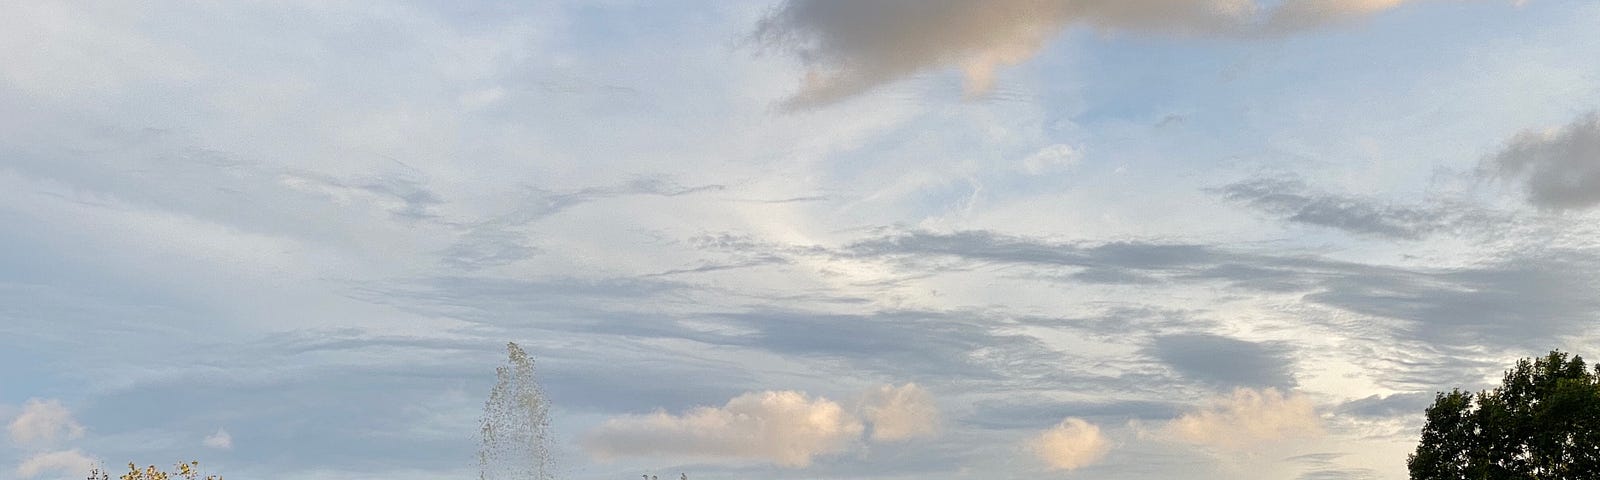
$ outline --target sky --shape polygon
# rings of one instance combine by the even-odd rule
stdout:
[[[832,479],[1400,479],[1434,392],[1492,387],[1514,360],[1555,350],[1600,356],[1600,3],[1583,0],[903,0],[286,2],[0,2],[0,428],[0,479],[80,478],[87,465],[194,461],[231,479],[475,479],[480,416],[510,341],[527,349],[549,402],[557,478]]]

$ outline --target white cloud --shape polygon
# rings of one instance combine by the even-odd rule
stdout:
[[[8,66],[0,75],[0,85],[8,85],[36,96],[59,98],[125,91],[127,87],[142,80],[191,78],[196,72],[184,49],[159,43],[136,29],[141,10],[115,5],[90,7],[70,4],[25,2],[8,5],[6,18],[0,21],[0,61]]]
[[[1354,19],[1388,10],[1412,0],[1292,0],[1268,3],[1257,0],[932,0],[869,2],[844,2],[821,0],[792,0],[759,24],[756,36],[769,45],[792,50],[809,68],[800,92],[789,102],[795,106],[826,104],[922,71],[952,67],[962,70],[968,93],[984,93],[994,84],[997,68],[1021,63],[1033,57],[1050,39],[1073,24],[1114,31],[1121,30],[1184,35],[1211,35],[1237,37],[1273,36]]]
[[[95,460],[84,454],[78,449],[37,454],[22,461],[16,469],[17,476],[24,479],[31,478],[47,472],[58,472],[69,475],[73,478],[87,473],[95,464]]]
[[[57,400],[48,400],[30,399],[23,407],[21,412],[8,426],[8,435],[12,442],[21,445],[48,445],[64,439],[66,440],[75,439],[83,435],[85,428],[74,419],[70,411]]]
[[[897,441],[931,436],[939,430],[940,422],[940,412],[931,394],[914,383],[908,383],[902,386],[884,385],[867,393],[863,408],[863,416],[871,425],[871,438],[876,441]]]
[[[1522,132],[1513,138],[1504,149],[1491,159],[1493,166],[1502,178],[1521,180],[1529,202],[1538,207],[1556,209],[1581,209],[1600,205],[1600,113],[1591,112],[1558,129]]]
[[[1029,445],[1032,452],[1054,470],[1073,470],[1093,464],[1103,459],[1111,448],[1110,442],[1101,432],[1098,426],[1079,418],[1067,418],[1055,426],[1041,433],[1032,439]]]
[[[838,404],[825,398],[812,398],[797,391],[767,391],[747,393],[732,399],[721,407],[702,407],[677,416],[663,412],[646,415],[613,418],[591,432],[583,442],[584,447],[594,458],[607,459],[629,456],[680,456],[711,459],[767,461],[785,467],[803,467],[809,465],[815,456],[841,452],[860,437],[864,429],[860,420],[849,414]]]
[[[203,438],[203,445],[210,448],[227,450],[232,449],[233,445],[232,436],[224,429],[220,428],[214,433]]]
[[[1241,388],[1235,390],[1231,396],[1216,399],[1207,407],[1181,416],[1167,425],[1165,433],[1182,442],[1231,450],[1244,450],[1269,442],[1289,439],[1317,437],[1323,434],[1322,422],[1309,398],[1294,392],[1286,394],[1272,387],[1260,390]]]
[[[1076,164],[1081,157],[1081,153],[1070,145],[1062,144],[1055,144],[1042,149],[1023,160],[1023,170],[1030,174],[1037,175],[1049,172],[1053,170],[1068,168]]]

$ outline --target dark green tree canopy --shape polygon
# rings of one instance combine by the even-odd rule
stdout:
[[[1411,480],[1600,480],[1600,365],[1589,371],[1582,358],[1555,351],[1541,358],[1523,359],[1507,372],[1500,387],[1474,394],[1458,390],[1440,394],[1426,412],[1426,421],[1417,450],[1407,459]]]

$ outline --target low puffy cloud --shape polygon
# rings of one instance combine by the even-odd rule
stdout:
[[[938,431],[940,424],[940,412],[930,393],[913,383],[908,383],[901,386],[885,385],[871,391],[866,396],[862,410],[863,416],[871,425],[871,439],[875,441],[897,441],[930,436]]]
[[[203,438],[203,445],[210,448],[226,450],[232,449],[233,445],[232,436],[224,429],[220,428],[214,433]]]
[[[1232,450],[1244,450],[1266,442],[1297,438],[1317,437],[1323,434],[1322,422],[1309,398],[1294,392],[1286,394],[1274,388],[1258,390],[1241,388],[1235,390],[1231,396],[1218,399],[1207,407],[1181,416],[1167,424],[1166,431],[1172,438],[1183,442]]]
[[[22,408],[21,413],[16,416],[8,426],[7,431],[12,442],[21,445],[48,445],[63,440],[75,439],[83,435],[85,428],[74,419],[70,410],[56,400],[31,399]]]
[[[1110,442],[1101,432],[1098,426],[1079,418],[1066,418],[1055,426],[1041,433],[1032,439],[1029,446],[1033,453],[1053,470],[1073,470],[1093,464],[1103,459],[1111,448]]]
[[[584,439],[583,446],[593,456],[603,459],[631,456],[675,456],[742,461],[764,461],[787,467],[802,467],[810,465],[816,456],[842,452],[861,437],[865,426],[837,403],[822,397],[813,398],[797,391],[766,391],[748,393],[734,398],[721,407],[703,407],[677,415],[660,412],[648,415],[628,416],[608,420]]]
[[[74,478],[87,472],[96,464],[95,460],[76,449],[37,454],[24,460],[15,470],[17,477],[24,479],[33,478],[45,473],[56,472],[70,475]]]
[[[1525,131],[1512,138],[1504,149],[1489,160],[1492,172],[1504,180],[1520,182],[1526,194],[1528,202],[1540,208],[1559,210],[1587,209],[1600,204],[1600,112],[1591,112],[1562,127],[1543,131]]]
[[[969,93],[983,93],[993,85],[997,68],[1030,60],[1054,36],[1074,24],[1106,30],[1121,30],[1179,35],[1203,35],[1240,37],[1280,35],[1362,17],[1397,7],[1411,0],[1288,0],[1280,3],[1255,0],[898,0],[863,2],[832,0],[790,0],[759,24],[754,37],[768,46],[791,52],[809,69],[800,92],[788,101],[790,106],[803,107],[830,103],[907,76],[933,69],[953,67],[961,69]]]

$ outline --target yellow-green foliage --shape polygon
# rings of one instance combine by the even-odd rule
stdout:
[[[176,463],[174,471],[170,472],[159,469],[153,464],[141,469],[131,461],[128,465],[128,472],[121,475],[118,480],[223,480],[221,476],[211,475],[201,476],[197,461],[192,461],[188,463]],[[110,480],[109,473],[96,468],[89,473],[88,480]]]

